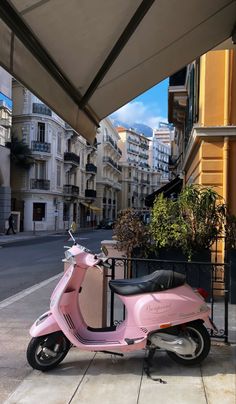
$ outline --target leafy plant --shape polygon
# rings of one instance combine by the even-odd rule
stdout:
[[[148,227],[144,225],[142,220],[138,211],[129,208],[124,210],[119,214],[114,227],[114,235],[118,242],[118,249],[123,249],[127,252],[127,256],[130,258],[135,248],[140,247],[144,252],[148,245],[150,237]]]
[[[190,185],[183,190],[176,201],[169,200],[160,195],[154,203],[152,212],[151,229],[151,233],[157,248],[172,248],[170,247],[180,248],[184,252],[190,260],[193,254],[203,249],[209,249],[216,240],[218,236],[222,232],[226,215],[225,205],[220,202],[220,196],[211,188],[194,185]]]
[[[162,248],[181,247],[181,239],[186,232],[187,228],[180,216],[179,206],[177,201],[173,201],[164,197],[161,193],[156,199],[153,206],[151,217],[150,232],[154,241],[155,245],[158,249]]]
[[[224,225],[226,214],[226,210],[225,205],[221,203],[221,196],[210,187],[204,187],[196,185],[192,185],[186,187],[181,193],[179,197],[178,202],[181,217],[184,222],[187,229],[185,233],[185,237],[181,244],[184,252],[191,258],[192,254],[201,250],[210,248],[222,232]]]
[[[225,229],[226,245],[227,250],[234,249],[236,249],[236,216],[228,213],[226,219]]]
[[[32,155],[31,150],[26,143],[14,136],[13,136],[10,143],[9,141],[7,144],[8,149],[9,148],[11,152],[10,157],[11,161],[17,166],[25,169],[29,169],[34,162],[34,159]]]

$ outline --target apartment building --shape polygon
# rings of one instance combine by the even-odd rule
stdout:
[[[169,121],[173,123],[176,129],[177,161],[175,169],[183,174],[185,184],[199,184],[212,187],[220,194],[232,213],[236,214],[236,197],[234,180],[236,168],[236,161],[235,156],[236,150],[236,49],[219,49],[207,53],[171,77],[169,84]],[[221,257],[221,252],[219,252],[219,260]]]
[[[149,164],[153,171],[160,171],[160,183],[162,184],[166,183],[170,180],[169,165],[169,160],[171,153],[171,146],[172,136],[173,130],[166,128],[153,129],[153,135],[150,141]]]
[[[100,127],[97,134],[97,148],[98,152],[97,157],[97,162],[99,169],[97,175],[97,199],[96,203],[101,213],[103,219],[109,218],[112,219],[116,219],[119,207],[118,206],[119,196],[121,192],[121,172],[122,168],[120,162],[122,152],[118,145],[120,138],[118,132],[109,119],[107,118],[100,122]]]
[[[156,169],[152,169],[149,164],[149,148],[150,140],[142,134],[137,133],[132,129],[127,129],[119,126],[117,129],[120,136],[120,140],[118,144],[122,151],[122,155],[120,163],[122,167],[122,191],[120,195],[119,209],[134,208],[141,210],[145,209],[145,198],[156,189],[160,187],[160,174]]]
[[[12,120],[12,103],[11,99],[12,95],[11,86],[11,77],[5,70],[0,67],[0,233],[4,233],[5,229],[6,221],[11,211],[11,199],[10,176],[10,150],[6,147],[6,143],[10,141]]]
[[[21,224],[21,230],[55,230],[68,228],[69,224],[74,221],[80,226],[91,225],[93,218],[91,207],[96,197],[96,167],[93,161],[96,155],[95,148],[88,145],[84,138],[71,129],[65,122],[35,96],[16,81],[13,81],[13,130],[17,138],[29,146],[35,163],[27,170],[21,168],[13,169],[11,181],[12,191],[12,206],[14,210],[20,212]]]

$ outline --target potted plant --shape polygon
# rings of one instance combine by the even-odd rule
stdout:
[[[148,244],[149,238],[149,234],[148,227],[144,224],[142,220],[139,212],[134,209],[129,208],[120,212],[114,226],[114,235],[118,242],[118,249],[125,250],[128,258],[134,255],[146,255],[146,251]]]
[[[210,249],[223,229],[225,217],[225,206],[220,202],[220,197],[212,188],[195,185],[190,185],[183,190],[176,201],[169,200],[160,195],[154,203],[151,219],[151,233],[156,247],[159,251],[159,259],[171,259],[177,261],[200,261],[211,262],[211,253]],[[211,290],[211,274],[209,266],[200,266],[196,264],[198,268],[192,265],[188,267],[188,282],[193,286],[199,286],[198,283],[203,287],[209,291]],[[183,267],[180,266],[179,270],[182,271]]]
[[[187,256],[189,260],[194,260],[194,256],[201,254],[208,250],[209,251],[211,247],[222,233],[225,221],[226,213],[225,205],[221,201],[219,194],[209,187],[204,187],[196,185],[192,185],[186,187],[181,193],[178,199],[178,205],[181,223],[181,228],[183,232],[180,242],[180,245],[183,251]],[[201,258],[205,258],[203,254]]]
[[[150,242],[150,236],[148,226],[145,225],[140,214],[140,212],[134,209],[129,208],[120,212],[114,226],[114,237],[117,241],[117,249],[125,251],[127,258],[143,258],[147,256],[147,254]],[[144,262],[139,268],[138,262],[136,262],[135,271],[136,275],[141,276],[147,273],[146,267]],[[131,267],[130,263],[129,261],[128,270],[128,276],[131,276]],[[134,275],[133,271],[132,275]]]

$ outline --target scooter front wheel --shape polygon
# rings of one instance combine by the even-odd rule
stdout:
[[[180,364],[188,366],[199,364],[206,358],[210,350],[211,342],[209,334],[207,330],[202,323],[198,321],[194,321],[194,322],[186,324],[185,329],[185,333],[189,336],[195,341],[196,345],[196,349],[193,355],[182,355],[169,351],[167,353],[174,361]],[[179,334],[183,335],[183,331],[181,329]]]
[[[34,369],[45,371],[51,370],[55,367],[64,359],[68,352],[70,348],[71,344],[64,334],[61,331],[42,336],[32,338],[28,345],[27,352],[27,359],[30,366]]]

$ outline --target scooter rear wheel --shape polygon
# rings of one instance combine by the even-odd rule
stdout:
[[[27,358],[29,365],[33,368],[44,372],[52,369],[58,365],[66,356],[69,350],[71,345],[69,341],[61,331],[42,336],[32,338],[28,345],[27,352]]]
[[[174,361],[182,365],[189,366],[199,364],[206,358],[210,350],[211,342],[209,334],[207,330],[201,322],[196,321],[191,323],[186,324],[185,328],[185,332],[194,340],[197,345],[196,350],[193,355],[182,355],[169,351],[167,353]],[[184,331],[180,331],[182,335]]]

